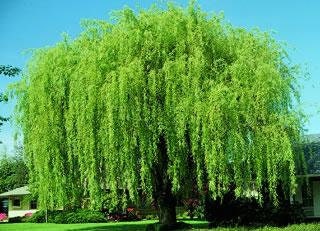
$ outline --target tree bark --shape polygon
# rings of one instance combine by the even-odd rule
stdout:
[[[172,192],[172,184],[167,173],[168,165],[168,160],[167,149],[164,135],[159,136],[158,151],[158,160],[154,163],[152,172],[153,174],[152,179],[153,177],[153,196],[158,206],[159,212],[159,220],[160,224],[171,226],[175,225],[177,223],[176,216],[176,209],[175,211],[176,203],[176,199]]]
[[[159,222],[162,224],[169,225],[173,225],[177,222],[176,217],[176,200],[173,194],[172,195],[171,189],[169,189],[170,191],[168,191],[164,193],[158,198],[159,214]]]

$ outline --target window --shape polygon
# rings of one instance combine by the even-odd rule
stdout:
[[[37,209],[37,201],[35,200],[31,200],[30,203],[30,209]]]
[[[21,207],[21,200],[18,198],[14,198],[16,199],[13,199],[12,205],[14,206],[12,207]]]

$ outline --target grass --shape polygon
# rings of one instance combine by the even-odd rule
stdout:
[[[148,224],[155,223],[155,219],[150,221],[126,222],[100,223],[94,224],[90,223],[82,224],[44,224],[22,223],[0,223],[0,231],[64,231],[144,231],[145,226]],[[303,224],[297,225],[293,225],[286,227],[282,228],[274,227],[250,228],[246,227],[230,228],[221,228],[207,229],[208,225],[207,222],[201,221],[185,221],[193,226],[192,231],[208,231],[206,230],[215,231],[248,231],[246,230],[255,231],[316,231],[320,230],[320,223]]]

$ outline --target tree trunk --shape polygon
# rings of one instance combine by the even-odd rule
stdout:
[[[175,211],[176,203],[176,199],[171,190],[172,188],[172,184],[167,173],[168,165],[168,160],[167,149],[164,135],[159,136],[158,151],[158,157],[157,161],[153,165],[152,177],[153,183],[153,196],[158,206],[159,212],[159,220],[160,224],[164,225],[173,226],[177,223],[176,216],[176,209]]]
[[[162,194],[158,199],[159,213],[159,222],[162,224],[169,225],[173,225],[177,222],[176,217],[176,200],[172,193],[170,187],[168,192]]]

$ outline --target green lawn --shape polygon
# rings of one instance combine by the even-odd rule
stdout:
[[[70,230],[84,231],[88,230],[89,231],[143,231],[146,225],[157,221],[140,221],[138,222],[122,222],[114,223],[86,224],[44,224],[22,223],[11,224],[5,223],[0,223],[0,230],[3,231],[65,231]],[[260,228],[247,228],[243,227],[237,228],[221,228],[209,229],[212,231],[244,231],[248,230],[253,231],[316,231],[320,230],[320,224],[315,223],[309,224],[294,225],[283,228],[268,227]],[[208,230],[206,222],[198,221],[188,221],[186,222],[192,224],[194,231],[204,231]]]

